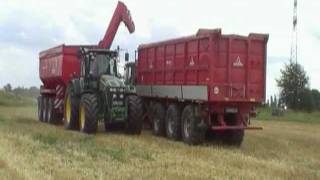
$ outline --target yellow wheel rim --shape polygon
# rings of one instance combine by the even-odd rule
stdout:
[[[68,94],[68,96],[65,103],[65,120],[67,124],[69,124],[71,120],[71,104],[70,97]]]
[[[81,103],[80,108],[80,119],[79,117],[80,121],[80,126],[81,130],[84,129],[85,121],[85,109],[83,105]]]

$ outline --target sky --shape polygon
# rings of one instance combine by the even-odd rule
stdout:
[[[119,46],[133,54],[139,44],[152,42],[194,34],[200,28],[221,28],[223,34],[234,34],[247,35],[252,32],[269,34],[267,64],[267,97],[274,94],[278,94],[279,90],[276,85],[275,79],[280,76],[280,69],[289,62],[292,32],[293,0],[270,0],[266,1],[248,0],[197,0],[160,0],[156,1],[146,0],[123,0],[130,10],[136,29],[135,34],[129,34],[125,26],[121,25],[115,38],[112,48]],[[0,0],[0,88],[9,82],[14,86],[40,86],[38,56],[40,51],[62,44],[97,44],[103,36],[118,1],[112,0]],[[320,0],[298,1],[298,61],[302,64],[310,79],[310,87],[320,89],[319,79],[320,75],[320,38]]]

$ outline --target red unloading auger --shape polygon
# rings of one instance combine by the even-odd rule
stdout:
[[[101,48],[106,49],[110,49],[112,43],[117,32],[119,26],[121,22],[125,22],[124,23],[131,34],[132,33],[135,31],[135,26],[130,14],[130,12],[127,8],[125,4],[123,2],[119,1],[113,15],[103,39],[100,41],[98,47]]]

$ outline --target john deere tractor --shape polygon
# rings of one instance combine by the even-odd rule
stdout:
[[[130,85],[125,85],[124,81],[117,69],[118,51],[113,51],[106,49],[100,49],[80,48],[79,53],[79,58],[81,62],[81,75],[71,80],[67,88],[65,97],[64,120],[64,124],[67,129],[78,130],[85,133],[96,133],[97,131],[99,121],[104,121],[105,127],[106,129],[115,124],[122,124],[126,132],[130,134],[140,134],[142,127],[143,112],[142,111],[142,99],[140,99]],[[128,59],[128,54],[126,54],[126,62]]]

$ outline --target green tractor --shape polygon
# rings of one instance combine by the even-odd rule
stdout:
[[[143,106],[142,99],[135,94],[135,89],[130,85],[126,85],[126,84],[118,71],[117,63],[119,51],[113,51],[106,49],[98,49],[80,48],[79,55],[81,69],[81,73],[80,77],[74,78],[70,81],[65,95],[64,118],[64,122],[65,128],[75,130],[90,134],[97,132],[99,121],[104,121],[106,131],[107,129],[113,125],[120,123],[127,133],[132,134],[140,134],[142,129],[143,119]],[[126,52],[125,58],[127,62],[129,57]]]

